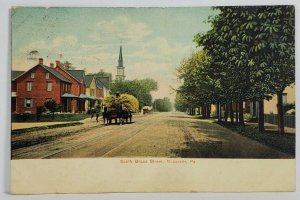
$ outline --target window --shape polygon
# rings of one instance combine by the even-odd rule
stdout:
[[[52,91],[52,82],[47,82],[47,91]]]
[[[287,104],[287,93],[283,93],[282,96],[282,102],[283,104]]]
[[[27,82],[27,91],[32,91],[32,82]]]
[[[68,92],[68,84],[65,84],[65,91]]]
[[[32,106],[32,102],[33,103],[32,99],[30,99],[26,98],[24,102],[24,107],[29,108],[33,107]]]
[[[49,73],[46,73],[46,79],[49,79]]]
[[[31,73],[31,78],[33,79],[35,77],[35,73]]]
[[[90,89],[90,95],[93,96],[94,96],[94,89]]]

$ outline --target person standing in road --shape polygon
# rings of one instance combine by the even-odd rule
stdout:
[[[94,109],[93,107],[90,109],[91,119],[92,120],[94,116]]]
[[[98,119],[100,114],[101,108],[100,110],[100,105],[97,105],[95,110],[96,118],[97,123],[98,123]]]

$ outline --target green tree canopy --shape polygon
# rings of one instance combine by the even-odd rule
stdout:
[[[172,108],[172,105],[169,98],[167,97],[162,98],[164,99],[155,99],[154,104],[153,102],[153,106],[155,110],[155,111],[164,112],[170,112]]]
[[[144,106],[148,106],[152,104],[152,99],[151,92],[157,90],[158,86],[157,82],[152,79],[147,78],[149,79],[145,79],[139,80],[138,79],[132,80],[116,80],[112,82],[111,87],[111,93],[114,94],[118,91],[121,93],[126,94],[124,93],[129,94],[134,96],[138,99],[139,103],[139,107],[140,109]]]

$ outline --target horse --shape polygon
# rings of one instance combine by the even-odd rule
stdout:
[[[102,114],[103,118],[103,123],[106,124],[108,123],[108,108],[105,106],[104,105]]]

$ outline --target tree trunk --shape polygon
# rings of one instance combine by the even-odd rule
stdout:
[[[222,121],[224,117],[223,113],[224,105],[223,106],[220,102],[220,121]]]
[[[230,119],[232,125],[234,122],[234,117],[233,108],[233,104],[231,101],[229,105],[230,105]]]
[[[258,121],[258,125],[259,131],[262,131],[260,132],[264,131],[264,100],[260,100],[259,103],[259,108]]]
[[[211,105],[210,103],[207,107],[207,118],[210,118],[211,112]]]
[[[228,104],[225,104],[225,111],[224,116],[224,120],[227,124],[228,118]]]
[[[238,103],[239,102],[235,102],[235,114],[236,120],[235,120],[237,124],[239,121],[239,115],[238,108],[239,110]]]
[[[241,99],[239,102],[239,123],[242,125],[244,125],[244,120],[243,113],[244,115],[243,110],[243,102]]]
[[[220,115],[220,104],[218,103],[216,104],[217,114],[217,120],[219,123],[221,118]]]
[[[222,106],[220,102],[219,105],[219,114],[218,118],[219,116],[218,120],[219,122],[222,121]]]
[[[277,103],[278,116],[278,131],[280,134],[284,134],[285,133],[284,126],[284,120],[283,105],[283,98],[282,91],[277,93],[277,98],[278,104]]]

